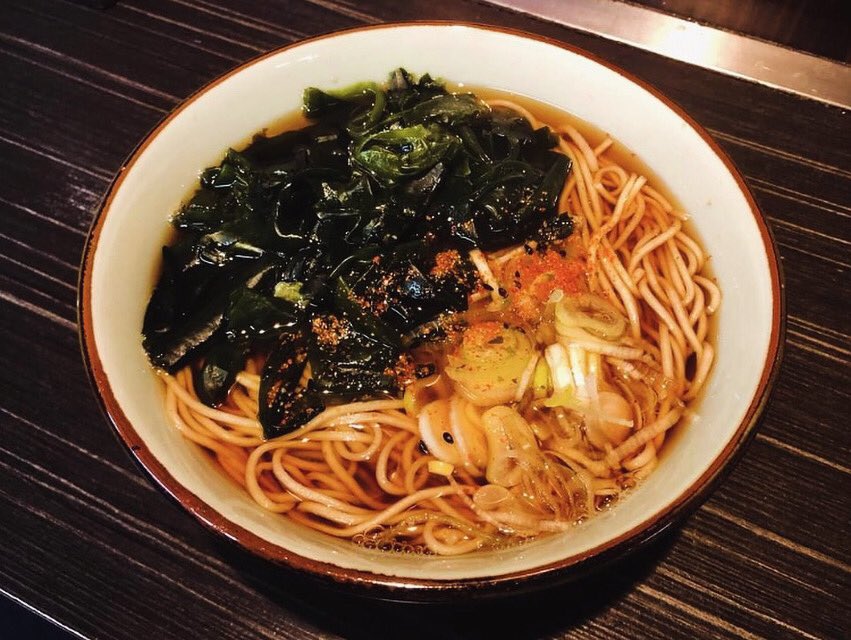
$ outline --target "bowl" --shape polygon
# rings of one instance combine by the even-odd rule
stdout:
[[[117,175],[93,223],[85,250],[79,300],[84,357],[101,403],[121,439],[153,480],[205,525],[258,555],[339,584],[359,585],[371,594],[398,599],[440,600],[462,591],[476,595],[508,593],[574,578],[644,544],[678,518],[695,508],[742,450],[763,407],[779,363],[783,323],[782,287],[776,251],[764,220],[737,170],[704,129],[654,88],[605,61],[569,45],[512,30],[467,24],[413,23],[359,28],[309,39],[263,55],[218,78],[186,100],[143,140]],[[717,360],[694,422],[671,442],[658,469],[613,508],[566,532],[517,547],[448,558],[399,554],[366,549],[305,528],[261,508],[168,423],[163,406],[163,390],[142,349],[140,337],[143,314],[158,273],[162,246],[170,235],[169,217],[196,184],[201,169],[218,163],[224,151],[299,107],[302,90],[308,86],[332,88],[367,79],[382,81],[398,65],[455,82],[513,92],[567,111],[610,133],[647,163],[686,209],[712,260],[714,273],[725,297],[717,325]]]

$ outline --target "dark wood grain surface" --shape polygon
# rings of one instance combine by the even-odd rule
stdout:
[[[309,0],[124,0],[104,11],[61,0],[4,2],[0,14],[0,196],[0,355],[0,588],[8,596],[86,638],[540,638],[841,638],[851,636],[849,542],[851,354],[848,273],[851,262],[851,118],[842,110],[725,77],[470,0]],[[776,236],[786,275],[788,330],[785,362],[764,421],[744,458],[717,492],[680,528],[663,536],[649,549],[580,584],[498,603],[429,607],[371,602],[326,589],[252,557],[207,532],[152,486],[132,464],[96,406],[80,357],[75,314],[77,266],[92,215],[110,180],[134,145],[178,102],[212,78],[260,52],[311,35],[365,23],[423,18],[462,19],[517,27],[579,45],[609,59],[659,87],[707,127],[743,171]],[[34,623],[15,631],[17,604],[0,609],[0,637],[38,637],[44,630]]]

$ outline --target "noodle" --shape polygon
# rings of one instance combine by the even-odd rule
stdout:
[[[419,424],[402,400],[372,400],[329,407],[292,433],[264,442],[257,417],[262,361],[250,357],[223,405],[215,409],[202,403],[194,391],[190,365],[173,376],[162,372],[167,415],[183,436],[210,452],[220,467],[264,509],[286,514],[302,525],[371,547],[456,555],[547,532],[561,531],[609,502],[655,469],[665,434],[682,420],[685,402],[693,400],[704,386],[716,353],[706,340],[709,318],[721,304],[718,286],[702,273],[708,256],[683,225],[684,216],[641,176],[621,166],[609,153],[613,141],[609,136],[594,146],[571,124],[555,127],[561,151],[574,163],[558,202],[576,218],[576,231],[571,239],[587,258],[588,289],[606,299],[625,317],[628,337],[617,343],[567,331],[559,337],[573,374],[563,379],[578,390],[593,389],[586,400],[597,414],[583,425],[569,407],[548,411],[537,391],[539,367],[556,365],[561,352],[536,353],[526,361],[511,397],[548,445],[541,458],[517,458],[514,464],[526,474],[514,493],[498,486],[487,501],[477,493],[484,483],[471,466],[457,465],[446,478],[433,470],[440,458],[423,450]],[[504,303],[507,274],[536,246],[532,243],[487,255],[476,249],[469,254],[494,305]],[[591,429],[605,424],[625,431],[621,440],[602,448],[590,446]],[[491,100],[490,106],[510,109],[527,119],[534,128],[543,126],[528,109],[507,100]],[[621,396],[628,415],[620,418],[604,413],[605,393]],[[482,409],[464,401],[460,419],[482,429]],[[598,392],[598,385],[607,379],[614,392]],[[489,296],[480,292],[471,295],[472,304]]]

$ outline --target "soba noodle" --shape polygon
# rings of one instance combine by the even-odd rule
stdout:
[[[586,429],[568,410],[550,406],[544,420],[539,399],[526,403],[525,413],[542,445],[538,470],[527,467],[514,492],[485,481],[460,464],[444,466],[424,449],[417,417],[409,414],[401,398],[356,402],[328,408],[294,432],[266,441],[257,418],[261,360],[250,358],[225,403],[215,409],[202,404],[194,390],[191,366],[172,376],[164,373],[168,417],[186,438],[206,449],[229,477],[241,485],[258,505],[316,530],[374,548],[456,555],[566,529],[597,511],[654,470],[669,430],[684,420],[685,404],[698,396],[712,366],[714,350],[707,337],[710,317],[720,305],[720,290],[704,272],[707,256],[683,224],[687,217],[639,175],[618,164],[611,154],[612,139],[589,141],[571,125],[550,127],[558,134],[558,148],[572,160],[573,168],[560,196],[560,208],[575,217],[576,229],[571,240],[586,259],[587,290],[605,299],[627,320],[626,336],[615,344],[588,335],[561,336],[542,354],[536,353],[524,368],[512,400],[527,399],[540,363],[563,358],[575,374],[606,383],[628,403],[630,418],[619,421],[627,435],[593,447]],[[531,249],[521,245],[489,255],[476,250],[470,255],[486,287],[471,296],[473,306],[500,303],[507,268]],[[512,101],[491,100],[490,107],[505,107],[523,115],[536,128],[543,126],[532,113]],[[482,421],[478,408],[460,399],[467,420]]]

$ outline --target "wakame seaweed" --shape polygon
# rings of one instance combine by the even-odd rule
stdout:
[[[304,112],[311,124],[276,136],[257,135],[245,149],[228,151],[220,164],[202,172],[199,188],[172,219],[180,234],[176,243],[163,249],[163,272],[149,303],[143,325],[144,346],[153,364],[172,372],[194,361],[195,390],[209,405],[223,401],[250,353],[266,355],[260,386],[259,418],[267,438],[293,431],[335,401],[399,395],[406,354],[400,336],[412,335],[445,313],[466,309],[468,295],[478,284],[478,275],[467,257],[469,249],[497,250],[531,238],[543,244],[566,238],[572,231],[571,218],[557,211],[558,196],[570,169],[569,158],[553,150],[558,140],[548,128],[533,129],[524,117],[505,107],[492,108],[472,93],[452,93],[427,74],[418,79],[398,68],[384,86],[369,82],[330,92],[311,87],[304,92]],[[306,386],[298,385],[308,366],[311,378]]]

